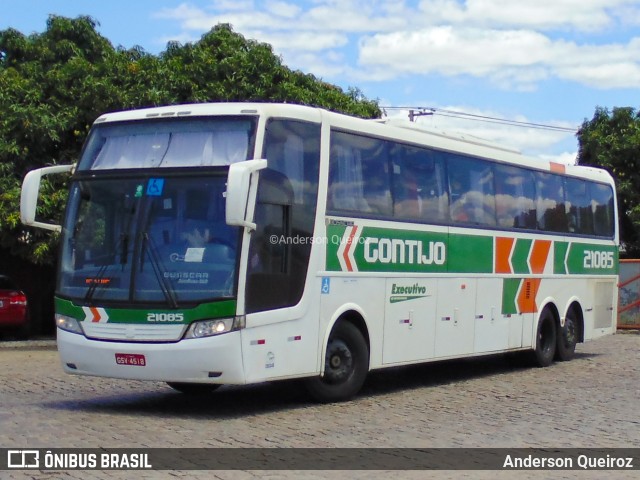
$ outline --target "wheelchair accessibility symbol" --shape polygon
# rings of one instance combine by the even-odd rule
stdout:
[[[324,277],[322,278],[322,282],[321,293],[324,294],[329,294],[330,292],[330,278],[328,277]]]
[[[147,196],[161,196],[163,192],[164,182],[165,182],[164,178],[150,178],[147,185],[147,190],[146,192]]]

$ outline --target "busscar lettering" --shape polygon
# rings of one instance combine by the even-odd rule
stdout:
[[[409,240],[369,237],[364,238],[364,258],[367,263],[400,264],[435,265],[443,265],[446,260],[446,247],[444,242],[436,241],[438,242],[431,241],[426,244],[421,240]]]
[[[206,272],[164,272],[164,277],[170,280],[176,281],[180,284],[208,284],[209,280],[209,274]]]

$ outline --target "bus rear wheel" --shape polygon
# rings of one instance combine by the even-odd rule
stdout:
[[[360,330],[354,325],[346,321],[341,321],[335,326],[330,335],[326,350],[324,376],[306,379],[306,387],[312,397],[321,402],[330,402],[347,400],[352,397],[360,390],[367,376],[369,364],[369,350],[366,342]]]
[[[534,363],[540,367],[546,367],[552,364],[556,352],[557,344],[557,336],[555,319],[549,309],[545,309],[539,318],[536,337],[536,346],[533,353]]]
[[[218,389],[221,385],[217,384],[199,383],[171,382],[167,382],[167,385],[179,392],[190,395],[201,395],[210,393]]]
[[[567,314],[563,327],[561,327],[558,333],[556,355],[556,359],[560,361],[566,361],[571,360],[574,356],[576,346],[578,337],[578,321],[572,308]]]

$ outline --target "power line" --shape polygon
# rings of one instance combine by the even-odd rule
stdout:
[[[387,106],[381,107],[386,116],[386,110],[409,110],[409,117],[412,122],[415,117],[427,115],[431,116],[436,115],[464,120],[475,121],[487,123],[499,124],[517,127],[573,133],[578,132],[578,128],[564,127],[552,125],[529,122],[525,122],[469,113],[431,107],[409,107]]]

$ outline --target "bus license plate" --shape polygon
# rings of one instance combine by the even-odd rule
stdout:
[[[146,366],[146,359],[144,355],[140,354],[134,354],[116,353],[115,355],[116,363],[120,365],[145,366]]]

